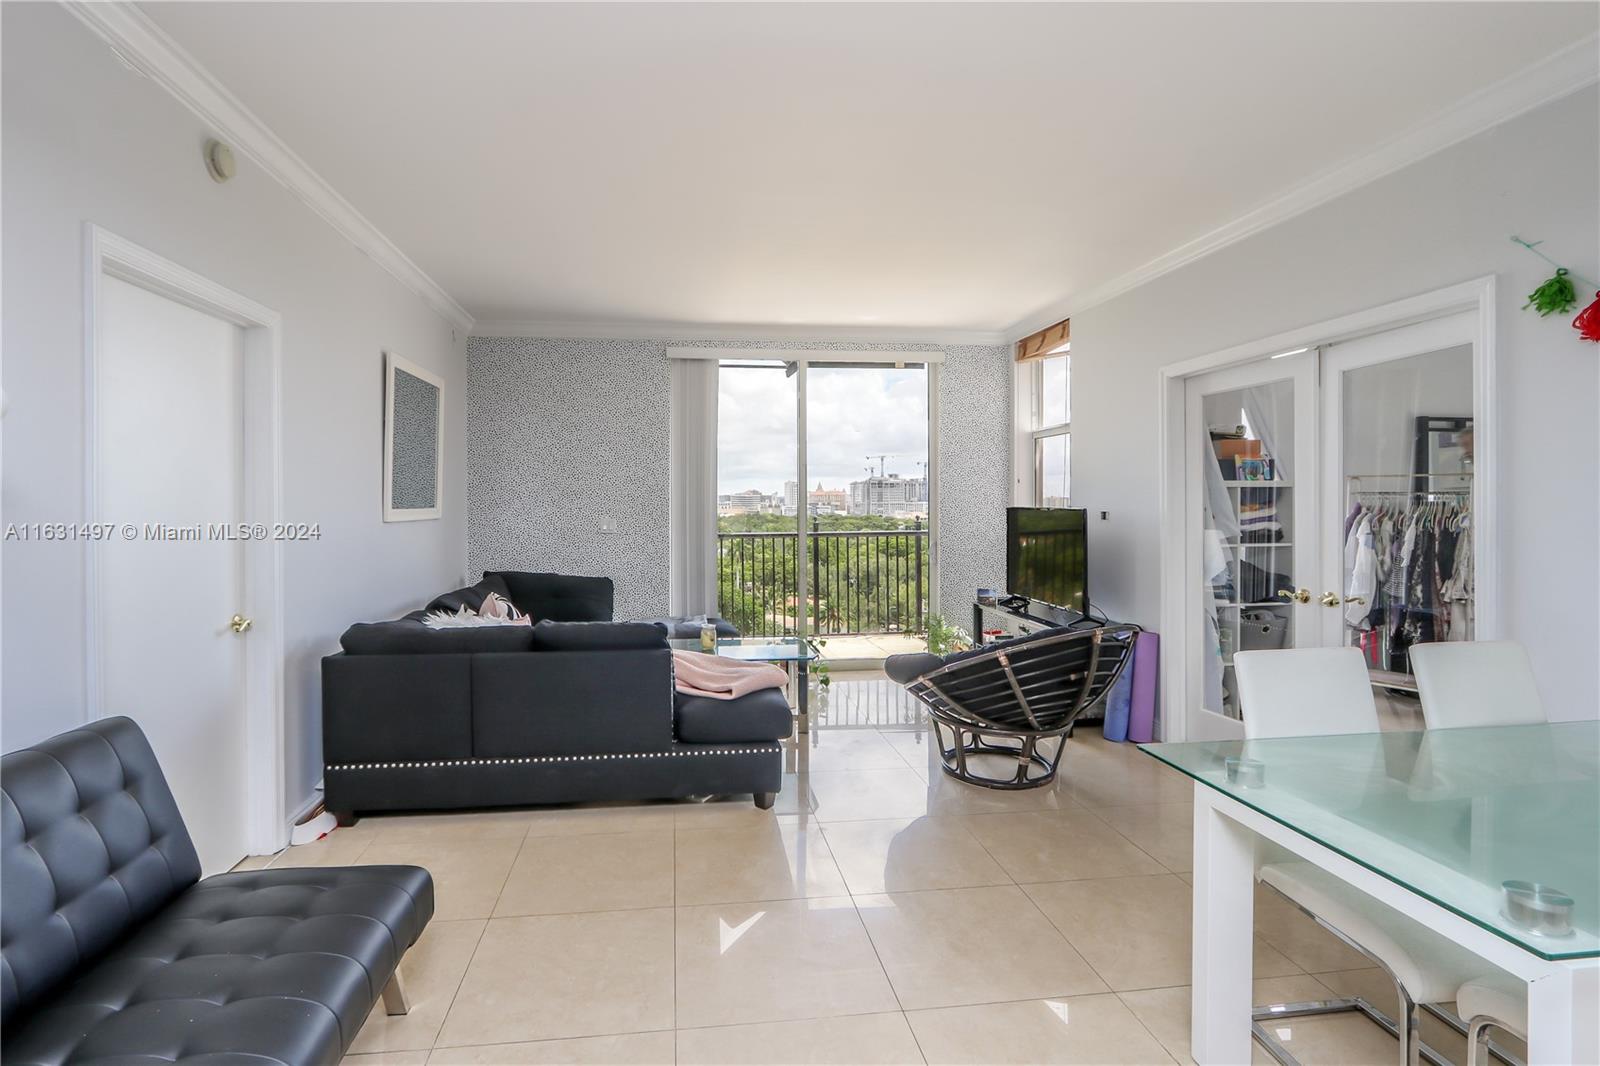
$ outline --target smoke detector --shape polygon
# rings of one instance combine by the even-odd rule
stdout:
[[[216,183],[223,183],[235,176],[237,169],[236,161],[232,149],[226,144],[215,139],[208,139],[204,145],[203,155],[208,174]]]

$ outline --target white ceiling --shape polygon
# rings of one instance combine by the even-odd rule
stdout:
[[[1587,3],[646,5],[158,2],[139,6],[437,282],[479,319],[1003,330],[1207,233],[1596,30],[1599,6]]]

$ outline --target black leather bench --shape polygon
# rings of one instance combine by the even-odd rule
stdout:
[[[113,717],[5,756],[0,766],[0,1020],[4,1029],[0,1057],[8,1066],[77,1062],[338,1063],[380,996],[392,1014],[405,1009],[396,966],[433,915],[433,882],[427,870],[403,866],[289,869],[228,873],[201,880],[197,855],[151,748],[135,722]]]

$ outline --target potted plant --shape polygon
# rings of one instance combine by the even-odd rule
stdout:
[[[964,629],[951,623],[940,615],[930,615],[927,620],[925,638],[928,652],[941,657],[956,652],[967,650],[972,647],[972,638]]]

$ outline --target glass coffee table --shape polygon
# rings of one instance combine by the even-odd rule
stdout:
[[[739,637],[717,639],[714,654],[738,660],[771,663],[783,667],[790,675],[796,689],[795,705],[798,715],[798,732],[809,732],[809,664],[820,657],[816,647],[806,639],[798,637]],[[698,638],[673,639],[668,642],[674,650],[705,651]]]

